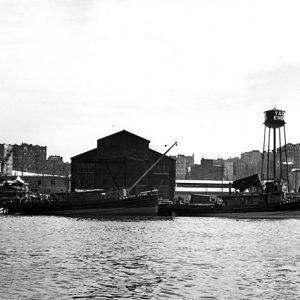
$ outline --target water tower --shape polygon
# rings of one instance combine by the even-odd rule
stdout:
[[[283,180],[283,163],[286,164],[287,177],[287,184],[289,184],[288,175],[288,170],[286,144],[286,136],[284,115],[285,111],[277,109],[275,106],[273,109],[264,112],[265,116],[265,121],[263,148],[261,178],[267,180]],[[282,136],[283,134],[284,143],[285,161],[283,162],[282,153]],[[279,162],[279,174],[277,174],[277,159]],[[270,174],[270,169],[273,169],[273,174]],[[267,150],[265,150],[266,142],[267,140]],[[267,168],[265,173],[263,168]],[[265,158],[267,159],[265,167]],[[272,146],[273,147],[272,154],[271,152]],[[264,176],[266,172],[266,177],[265,179]]]

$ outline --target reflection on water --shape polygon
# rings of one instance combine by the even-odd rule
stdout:
[[[237,299],[297,299],[300,294],[300,220],[240,220],[208,218],[140,219],[82,219],[58,217],[32,217],[0,216],[0,259],[1,263],[0,284],[1,299],[117,299]]]

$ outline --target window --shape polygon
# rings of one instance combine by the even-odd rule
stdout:
[[[55,185],[55,179],[51,179],[51,185]]]

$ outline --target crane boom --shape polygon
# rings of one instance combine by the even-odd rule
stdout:
[[[136,181],[128,190],[128,194],[140,181],[140,180],[146,176],[160,161],[176,144],[177,146],[177,142],[176,142],[172,144],[172,146],[167,149],[163,155],[162,153],[162,155],[159,159],[155,161],[155,163],[151,165],[151,167],[146,170]]]

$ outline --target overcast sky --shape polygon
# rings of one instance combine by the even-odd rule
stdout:
[[[262,150],[264,111],[275,107],[285,110],[287,142],[300,143],[299,117],[300,107],[300,43],[299,39],[300,19],[300,1],[230,0],[72,0],[0,0],[0,90],[1,112],[0,122],[2,143],[29,143],[47,146],[47,155],[62,155],[67,162],[73,156],[96,147],[96,140],[124,129],[150,140],[152,149],[163,152],[165,146],[178,140],[178,146],[170,154],[195,154],[197,164],[201,158],[232,157],[253,149]]]

